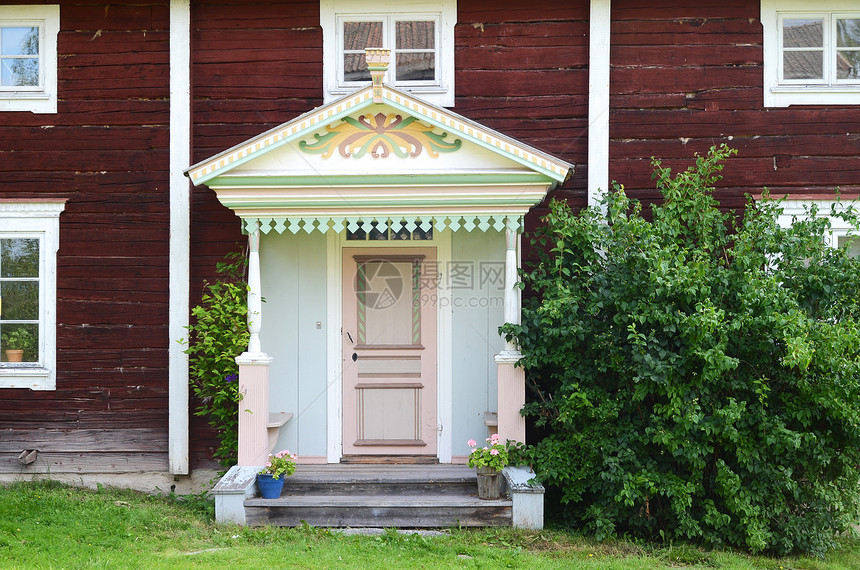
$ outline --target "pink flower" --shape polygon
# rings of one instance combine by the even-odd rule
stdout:
[[[491,455],[495,456],[499,454],[499,452],[498,450],[494,448],[495,449],[491,449],[490,452]]]
[[[469,441],[468,439],[467,445],[470,447],[474,447],[476,446],[476,442],[474,439],[470,439]]]

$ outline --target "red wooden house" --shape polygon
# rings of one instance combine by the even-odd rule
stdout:
[[[739,149],[717,193],[725,207],[743,207],[746,194],[789,195],[789,212],[811,201],[829,204],[838,185],[844,198],[860,194],[860,8],[853,0],[680,0],[656,4],[642,0],[501,1],[327,0],[110,2],[22,0],[0,6],[0,480],[50,473],[50,477],[163,489],[211,477],[213,437],[189,402],[187,361],[180,343],[203,280],[214,277],[215,262],[251,236],[252,301],[265,295],[266,305],[252,305],[252,344],[241,360],[247,397],[262,412],[245,418],[240,463],[252,467],[268,452],[267,412],[292,414],[290,421],[271,432],[276,445],[296,451],[306,464],[333,465],[359,457],[364,461],[409,457],[443,465],[464,463],[467,440],[494,428],[509,439],[523,439],[524,427],[516,412],[524,396],[515,347],[497,338],[497,325],[518,318],[518,301],[511,285],[518,261],[520,233],[536,226],[551,196],[585,208],[617,179],[633,197],[654,200],[650,156],[675,166],[721,142]],[[365,47],[390,50],[391,63],[375,93],[363,58]],[[432,293],[433,305],[417,312],[397,299],[420,300]],[[392,292],[387,269],[399,280],[390,304],[369,294]],[[850,244],[845,228],[835,227],[833,245]],[[21,346],[20,362],[6,351]]]

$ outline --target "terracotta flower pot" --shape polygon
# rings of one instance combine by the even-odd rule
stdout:
[[[5,351],[6,357],[6,362],[23,362],[23,357],[24,349],[8,349]]]
[[[503,476],[501,471],[491,467],[476,467],[477,474],[478,496],[481,499],[497,499],[501,497]]]

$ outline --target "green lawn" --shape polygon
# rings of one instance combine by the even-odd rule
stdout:
[[[830,553],[826,559],[754,557],[727,551],[707,551],[686,544],[660,547],[619,541],[599,543],[564,531],[463,530],[451,529],[443,536],[400,535],[390,530],[379,536],[347,536],[323,529],[247,528],[214,524],[212,503],[200,498],[158,497],[114,489],[84,490],[47,482],[18,484],[0,488],[0,569],[62,568],[272,568],[540,568],[635,569],[670,568],[813,569],[860,569],[860,538],[845,538],[840,549]]]

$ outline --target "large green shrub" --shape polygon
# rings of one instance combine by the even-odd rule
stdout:
[[[191,388],[199,403],[195,414],[207,417],[208,423],[217,433],[219,444],[213,455],[223,466],[235,465],[238,452],[238,403],[240,399],[238,388],[238,366],[234,359],[247,349],[249,338],[247,319],[247,282],[244,275],[245,264],[240,254],[230,254],[226,261],[217,264],[216,269],[220,277],[214,282],[205,282],[201,303],[192,309],[193,322],[188,328],[189,334],[188,347]]]
[[[655,176],[664,201],[648,215],[618,187],[606,198],[603,210],[589,209],[575,216],[565,204],[554,203],[536,240],[540,261],[523,279],[536,294],[524,304],[522,325],[503,328],[519,340],[527,373],[537,391],[526,408],[546,436],[524,452],[542,481],[559,488],[568,516],[600,537],[623,533],[645,538],[690,539],[713,545],[733,545],[754,551],[823,553],[838,533],[857,521],[860,463],[860,261],[825,245],[828,220],[811,216],[786,230],[778,226],[779,203],[766,199],[750,204],[741,220],[720,210],[710,191],[731,151],[724,146],[696,159],[695,165],[675,176],[655,160]]]

